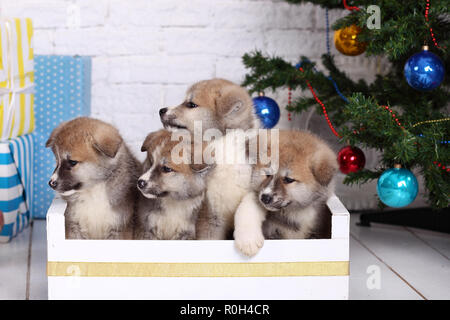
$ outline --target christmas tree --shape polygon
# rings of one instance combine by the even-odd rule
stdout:
[[[382,159],[375,170],[362,169],[348,174],[344,180],[346,184],[361,184],[378,178],[389,169],[400,165],[407,170],[414,170],[423,176],[428,202],[434,208],[445,208],[449,206],[450,183],[450,122],[448,108],[450,96],[448,90],[450,82],[448,71],[440,84],[435,81],[427,87],[430,83],[414,81],[408,73],[405,77],[405,64],[416,53],[434,53],[449,70],[450,25],[448,0],[419,0],[406,2],[391,0],[374,1],[370,0],[352,1],[352,7],[343,0],[319,0],[313,1],[285,0],[297,4],[310,2],[327,9],[347,10],[348,14],[331,25],[332,30],[356,30],[353,43],[367,56],[383,56],[390,61],[389,72],[376,76],[375,82],[369,83],[363,80],[352,81],[343,70],[339,70],[329,52],[322,55],[323,71],[319,71],[307,57],[299,57],[299,64],[295,66],[279,57],[267,56],[257,51],[244,55],[243,62],[249,70],[243,83],[252,93],[269,89],[276,90],[280,88],[301,89],[313,92],[313,97],[304,95],[293,97],[286,109],[290,112],[300,113],[312,107],[328,121],[330,127],[342,144],[377,149],[382,153]],[[374,4],[379,7],[379,27],[375,21],[374,12],[368,7]],[[428,51],[423,52],[424,44],[428,44]]]

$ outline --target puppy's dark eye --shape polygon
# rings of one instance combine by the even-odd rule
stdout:
[[[174,170],[169,167],[165,166],[162,166],[161,170],[166,173],[173,172]]]
[[[78,161],[73,160],[69,159],[68,162],[71,167],[73,167],[78,164]]]
[[[187,102],[186,105],[188,108],[194,108],[198,107],[198,105],[192,102]]]
[[[285,184],[289,184],[295,181],[296,180],[288,177],[284,177],[283,180],[283,181]]]

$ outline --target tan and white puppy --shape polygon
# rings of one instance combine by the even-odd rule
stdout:
[[[205,134],[209,128],[215,130],[224,136],[211,142],[215,150],[222,150],[223,155],[245,153],[245,144],[226,143],[226,139],[239,134],[239,130],[245,130],[259,127],[259,122],[255,114],[252,100],[245,89],[229,81],[221,79],[213,79],[199,82],[190,87],[187,92],[185,100],[177,106],[159,110],[162,123],[168,129],[175,130],[183,127],[193,133],[198,129],[196,122],[201,124],[201,129]],[[234,226],[234,214],[241,200],[250,190],[251,166],[247,164],[223,163],[216,163],[216,165],[207,176],[206,207],[201,212],[197,226],[197,239],[226,239],[232,237]],[[236,242],[240,249],[240,241]]]
[[[196,83],[187,90],[185,100],[178,106],[160,109],[159,112],[161,120],[165,128],[170,129],[182,128],[194,133],[194,125],[196,121],[201,121],[203,131],[210,129],[217,129],[226,134],[226,129],[240,129],[245,130],[259,127],[259,122],[254,112],[253,103],[251,98],[245,89],[227,80],[215,78],[217,79],[206,80]]]
[[[136,183],[141,170],[140,164],[130,152],[116,128],[102,121],[85,117],[80,117],[60,125],[52,132],[45,146],[51,148],[56,158],[56,168],[49,182],[50,187],[57,191],[67,203],[67,208],[65,214],[67,239],[116,239],[131,238],[133,217],[138,193]]]
[[[253,195],[248,195],[242,202],[236,213],[236,232],[245,232],[254,237],[253,242],[258,243],[263,235],[265,239],[291,239],[330,238],[331,215],[325,210],[325,203],[334,190],[333,180],[338,167],[336,156],[324,141],[309,133],[298,131],[279,131],[279,159],[278,170],[272,173],[268,165],[256,164],[253,169],[252,178]],[[256,205],[265,209],[265,215],[254,215]],[[255,243],[246,253],[250,255],[256,254],[259,249]]]
[[[144,174],[138,179],[138,187],[142,194],[138,203],[137,225],[135,235],[135,239],[182,240],[191,240],[196,238],[196,232],[195,227],[199,210],[203,203],[206,186],[205,177],[210,166],[202,163],[196,165],[190,157],[184,158],[184,152],[192,155],[194,144],[189,143],[190,150],[179,148],[176,155],[180,159],[174,159],[173,149],[181,146],[179,141],[171,141],[172,132],[165,130],[160,130],[147,136],[142,147],[142,151],[147,153],[147,157],[144,163]]]

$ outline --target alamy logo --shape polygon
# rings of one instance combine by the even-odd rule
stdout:
[[[373,29],[380,29],[381,27],[381,20],[380,7],[376,5],[371,5],[367,7],[367,13],[371,15],[370,16],[367,20],[366,24],[368,29],[372,30]]]
[[[366,273],[370,276],[367,278],[366,285],[369,290],[371,290],[375,289],[380,290],[381,288],[381,271],[379,266],[375,265],[371,265],[367,267]]]
[[[73,289],[77,289],[80,288],[80,283],[81,277],[80,279],[81,274],[81,270],[79,266],[77,265],[69,265],[66,269],[66,275],[71,277],[70,278],[69,287]]]
[[[68,28],[72,29],[79,28],[81,24],[81,15],[80,8],[78,5],[74,4],[69,4],[66,10],[67,16],[66,24]]]
[[[177,130],[171,133],[171,140],[180,142],[172,148],[171,159],[175,164],[198,164],[202,163],[209,164],[228,164],[232,165],[251,164],[258,164],[269,167],[272,172],[277,172],[279,164],[279,129],[255,129],[243,130],[239,129],[227,130],[224,135],[220,130],[214,129],[208,129],[203,131],[201,121],[195,121],[193,138],[189,130]]]

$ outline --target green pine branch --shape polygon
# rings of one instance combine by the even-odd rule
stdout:
[[[336,67],[333,57],[325,54],[321,57],[325,71],[315,71],[315,64],[304,57],[298,58],[302,63],[303,73],[280,57],[264,55],[257,51],[243,55],[243,62],[249,70],[243,83],[252,92],[270,89],[274,91],[280,88],[304,89],[309,95],[297,97],[287,109],[292,112],[303,112],[312,107],[316,109],[317,113],[322,114],[322,108],[309,93],[307,82],[311,84],[321,101],[325,104],[331,120],[341,136],[341,141],[362,147],[374,148],[382,152],[382,157],[376,170],[363,170],[346,176],[344,184],[363,184],[378,178],[385,169],[393,167],[397,163],[408,169],[417,170],[424,177],[426,192],[430,205],[435,208],[444,208],[449,205],[450,185],[450,173],[438,167],[436,162],[450,167],[450,143],[442,143],[450,140],[450,121],[415,125],[423,121],[450,117],[447,107],[450,101],[450,77],[449,73],[450,59],[449,49],[450,43],[450,25],[448,1],[433,0],[427,25],[424,15],[426,1],[411,1],[407,4],[391,0],[383,0],[375,2],[381,9],[381,30],[370,30],[365,26],[369,15],[364,8],[374,3],[370,0],[363,0],[355,3],[348,1],[352,5],[358,5],[362,10],[352,12],[332,24],[332,29],[338,29],[355,23],[364,29],[358,37],[359,41],[367,41],[366,55],[387,56],[392,66],[387,74],[377,75],[375,81],[369,84],[362,80],[352,81],[344,71]],[[411,55],[420,51],[425,39],[430,46],[430,50],[439,55],[447,67],[446,76],[442,84],[430,92],[420,92],[410,87],[404,79],[403,71],[404,63]],[[343,10],[342,1],[334,0],[305,1],[301,0],[285,0],[293,4],[313,3],[329,9],[338,9]],[[434,48],[428,26],[432,27],[441,48]],[[348,103],[340,97],[329,79],[329,75],[335,81]],[[383,107],[385,105],[389,106],[395,116]],[[400,127],[394,118],[400,122]]]

